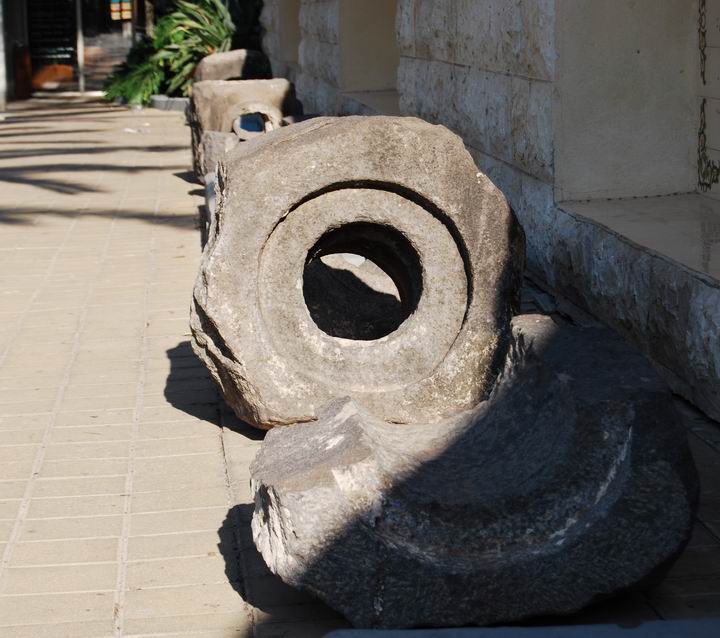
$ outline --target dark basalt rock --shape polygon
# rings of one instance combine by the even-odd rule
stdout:
[[[596,600],[660,577],[688,540],[698,485],[684,430],[674,410],[671,397],[651,366],[607,329],[560,326],[546,316],[523,316],[513,319],[514,344],[504,371],[489,398],[470,410],[431,424],[396,425],[377,419],[348,399],[335,401],[318,414],[318,421],[270,431],[251,468],[256,511],[252,523],[255,542],[271,569],[288,583],[313,593],[361,627],[452,626],[516,621],[530,616],[573,612]]]

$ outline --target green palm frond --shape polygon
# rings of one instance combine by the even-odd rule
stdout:
[[[122,98],[129,103],[148,103],[151,95],[163,90],[169,95],[176,94],[187,95],[195,68],[202,58],[213,52],[222,52],[230,49],[235,28],[225,0],[175,0],[175,10],[161,18],[156,24],[152,40],[144,39],[131,50],[126,64],[108,78],[106,85],[106,99]]]

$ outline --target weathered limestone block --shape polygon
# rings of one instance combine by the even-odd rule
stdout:
[[[521,316],[512,321],[516,347],[490,397],[472,409],[432,424],[395,425],[376,418],[349,399],[335,401],[320,413],[317,422],[270,431],[250,469],[256,510],[252,524],[254,539],[267,564],[289,584],[312,592],[361,627],[455,626],[516,621],[530,616],[573,612],[603,597],[659,578],[683,548],[691,529],[698,484],[684,433],[667,390],[648,362],[607,329],[570,327],[543,316]]]
[[[224,157],[226,153],[233,149],[240,141],[235,132],[205,131],[201,134],[201,141],[200,145],[201,149],[198,160],[198,174],[205,175],[214,171],[218,161]]]
[[[501,193],[478,171],[459,138],[445,129],[411,118],[319,118],[275,131],[240,145],[221,162],[216,218],[196,283],[191,321],[195,350],[207,364],[231,407],[248,423],[263,428],[314,420],[327,401],[346,395],[380,419],[401,423],[437,420],[478,404],[490,390],[506,351],[511,308],[517,303],[523,260],[523,237]],[[345,325],[326,325],[308,303],[308,267],[320,257],[337,253],[355,253],[369,258],[391,276],[400,293],[402,323],[389,332],[378,323],[360,337]]]
[[[235,80],[268,79],[273,77],[267,57],[260,51],[240,49],[225,52],[213,53],[202,59],[195,69],[193,76],[194,82],[217,80]]]
[[[293,85],[285,79],[265,80],[215,81],[194,82],[188,117],[191,128],[194,172],[200,179],[214,168],[218,152],[222,145],[220,136],[207,136],[208,131],[230,135],[235,129],[235,135],[244,139],[244,135],[239,135],[236,123],[240,117],[258,113],[263,120],[263,129],[268,130],[280,127],[283,115],[297,115],[302,113],[302,105],[296,100]]]

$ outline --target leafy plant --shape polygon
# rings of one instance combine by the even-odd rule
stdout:
[[[105,86],[107,99],[121,98],[131,104],[147,104],[152,95],[162,91],[169,95],[186,95],[191,84],[193,71],[202,58],[214,52],[229,51],[235,29],[225,0],[175,0],[175,10],[159,19],[154,28],[153,37],[138,41],[131,50],[125,63],[108,78]]]
[[[105,85],[105,99],[110,100],[120,99],[130,104],[147,104],[150,100],[151,96],[160,92],[162,87],[165,83],[165,71],[160,63],[153,57],[156,52],[153,40],[149,38],[142,38],[135,43],[129,53],[126,62],[122,65],[107,78]]]

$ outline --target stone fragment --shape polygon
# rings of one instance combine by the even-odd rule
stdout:
[[[206,173],[215,170],[215,163],[220,157],[223,143],[220,136],[207,136],[209,132],[225,134],[224,140],[230,140],[232,135],[239,139],[245,139],[253,136],[254,131],[242,131],[242,119],[259,118],[262,122],[263,131],[281,127],[283,115],[296,115],[302,113],[302,106],[296,98],[292,84],[284,79],[265,80],[217,81],[200,81],[194,83],[188,114],[188,119],[191,129],[193,165],[196,176],[201,180]]]
[[[603,328],[579,328],[557,324],[547,316],[521,316],[513,321],[515,347],[489,399],[440,423],[391,424],[374,417],[350,399],[337,400],[320,412],[317,422],[269,431],[251,469],[255,508],[252,526],[255,543],[272,571],[293,586],[312,592],[360,627],[455,626],[512,622],[538,615],[570,613],[600,599],[660,577],[689,539],[698,486],[684,431],[669,394],[652,367],[617,336]]]
[[[318,118],[274,131],[237,146],[219,166],[216,215],[195,288],[191,322],[195,349],[220,385],[223,394],[240,418],[259,428],[316,420],[320,408],[333,398],[348,396],[377,418],[398,423],[434,421],[473,407],[487,395],[505,355],[512,307],[517,304],[524,254],[522,233],[502,194],[476,167],[459,138],[446,129],[410,117]],[[399,292],[399,300],[380,288],[375,311],[369,289],[362,304],[352,300],[337,312],[311,283],[331,265],[319,266],[318,260],[342,252],[368,258],[391,278]],[[359,286],[356,274],[342,270],[326,280]]]
[[[199,152],[198,163],[202,164],[197,168],[204,175],[214,171],[217,164],[224,156],[238,144],[240,140],[234,132],[203,131],[201,135],[201,140],[200,144],[201,152]]]
[[[193,76],[194,82],[213,80],[234,80],[267,79],[272,78],[272,74],[269,61],[262,51],[242,49],[238,49],[229,51],[211,54],[202,59],[195,69]]]

